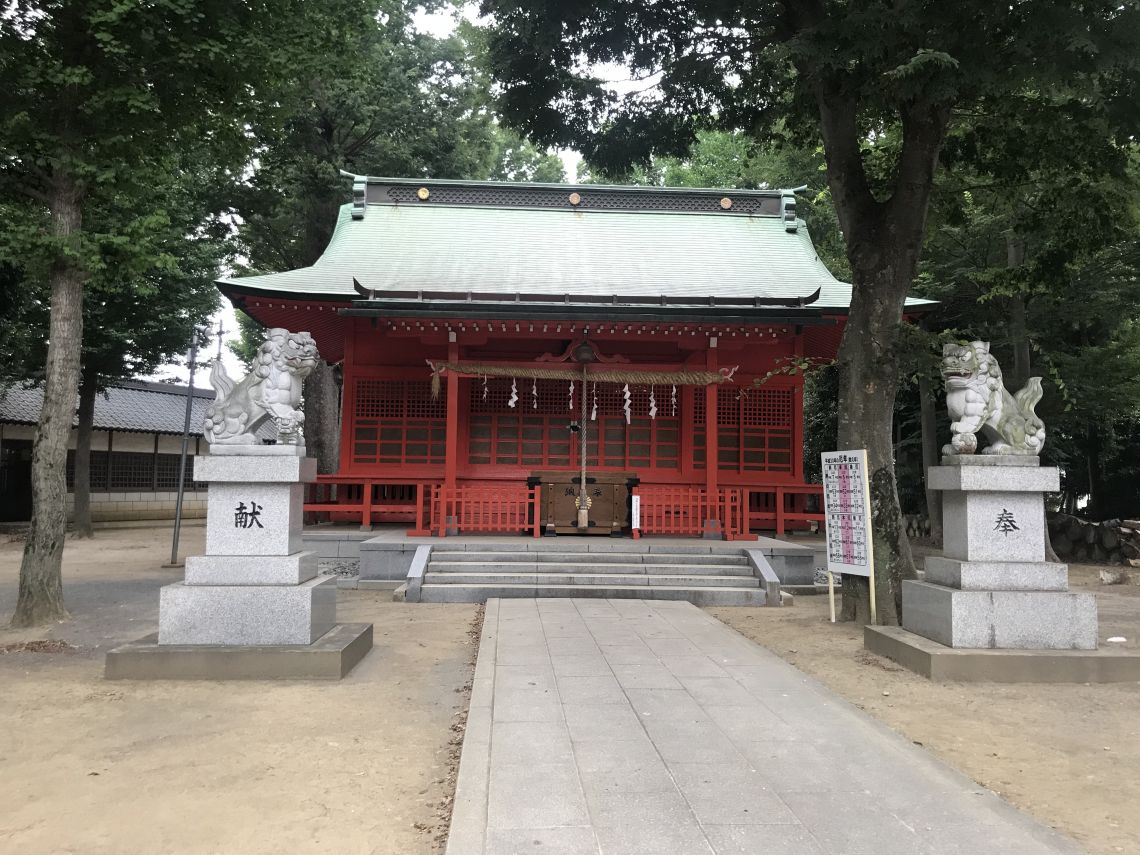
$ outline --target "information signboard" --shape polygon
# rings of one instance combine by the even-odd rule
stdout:
[[[824,511],[826,518],[828,572],[871,577],[873,563],[870,499],[867,478],[867,459],[865,450],[823,452],[822,459],[824,498]]]

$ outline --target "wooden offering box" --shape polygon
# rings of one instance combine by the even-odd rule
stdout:
[[[589,528],[581,529],[577,526],[578,508],[576,502],[580,487],[579,476],[572,471],[536,472],[529,479],[530,485],[541,485],[541,521],[547,534],[566,534],[619,535],[630,526],[630,488],[638,483],[637,475],[625,472],[601,472],[587,475],[587,494],[589,501]]]

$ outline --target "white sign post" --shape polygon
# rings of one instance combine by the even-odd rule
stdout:
[[[865,450],[823,452],[822,460],[827,547],[827,565],[833,623],[834,619],[834,604],[833,573],[867,576],[870,589],[871,623],[877,623],[870,499],[867,475],[867,454]]]

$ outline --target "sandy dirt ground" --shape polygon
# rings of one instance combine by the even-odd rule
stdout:
[[[341,591],[341,618],[375,623],[376,647],[342,683],[112,683],[101,680],[104,650],[155,630],[158,587],[180,577],[180,571],[159,568],[169,549],[169,529],[102,531],[96,541],[67,544],[64,585],[72,619],[38,632],[0,630],[0,646],[31,639],[58,639],[78,648],[71,653],[0,653],[0,852],[129,855],[136,853],[361,853],[427,855],[438,850],[452,788],[451,774],[474,653],[475,605],[393,604],[386,593]],[[712,613],[818,679],[858,706],[1043,821],[1073,836],[1094,853],[1140,853],[1140,685],[935,684],[863,651],[858,628],[828,623],[826,597],[801,597],[788,609],[711,609]],[[1102,637],[1125,635],[1128,647],[1140,647],[1140,586],[1099,586],[1095,567],[1075,566],[1073,584],[1098,592]],[[13,608],[21,544],[0,540],[0,624]],[[201,551],[202,528],[186,529],[183,553]]]
[[[73,619],[40,632],[0,630],[0,644],[50,637],[76,645],[74,653],[0,653],[0,853],[125,855],[167,853],[323,853],[409,855],[435,852],[452,789],[448,767],[457,750],[455,728],[466,706],[476,640],[470,637],[478,606],[393,604],[390,593],[341,591],[340,619],[375,623],[375,648],[341,683],[106,682],[102,678],[102,654],[109,647],[156,629],[158,588],[182,575],[159,567],[169,552],[169,528],[102,532],[92,543],[69,542],[65,555],[65,595]],[[0,542],[0,626],[6,624],[13,607],[22,544]],[[203,528],[184,531],[184,554],[202,551]]]
[[[1140,853],[1140,684],[1069,685],[933,683],[862,649],[862,630],[849,624],[829,624],[826,596],[801,596],[787,609],[715,608],[709,612],[813,676],[838,694],[1042,821],[1070,835],[1093,853]],[[1097,591],[1101,641],[1111,636],[1126,636],[1128,648],[1140,648],[1140,586],[1100,586],[1096,566],[1076,565],[1070,568],[1072,588]]]

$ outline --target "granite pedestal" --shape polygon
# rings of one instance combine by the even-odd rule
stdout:
[[[1067,566],[1045,561],[1044,492],[1060,489],[1058,469],[1039,466],[1036,456],[960,456],[944,457],[943,465],[929,469],[929,487],[943,491],[944,555],[927,559],[925,581],[903,582],[903,629],[952,648],[1042,650],[1094,650],[1097,646],[1097,615],[1094,594],[1068,592]]]
[[[206,555],[187,557],[185,579],[161,589],[158,635],[109,652],[105,673],[108,678],[264,678],[342,676],[371,648],[371,624],[338,625],[336,621],[337,578],[319,578],[316,554],[302,550],[303,485],[316,479],[316,460],[304,457],[304,450],[294,446],[214,446],[209,455],[194,459],[195,481],[209,482]]]

